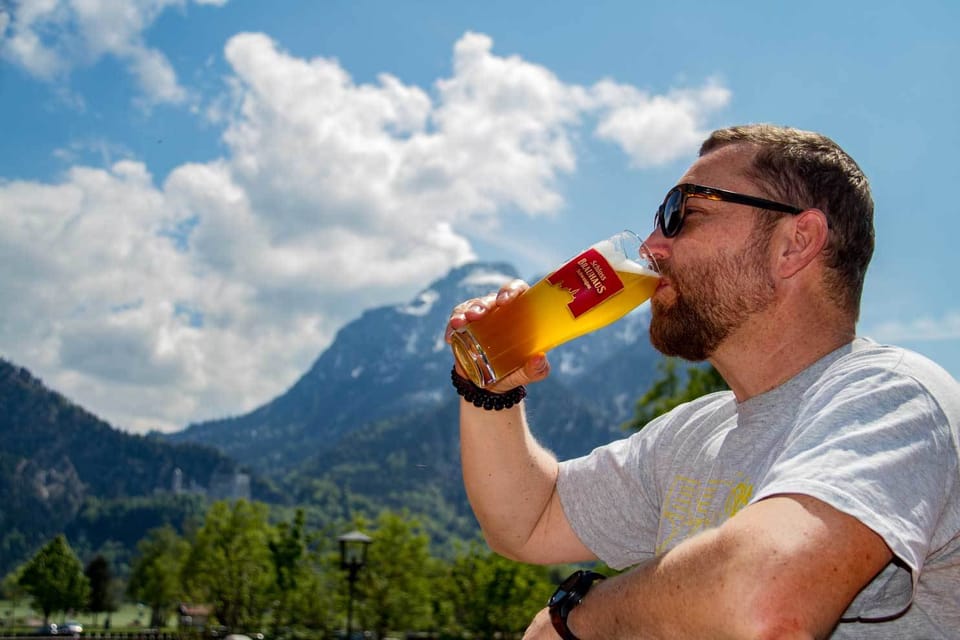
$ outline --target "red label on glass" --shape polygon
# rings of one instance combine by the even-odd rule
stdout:
[[[561,267],[547,278],[550,284],[561,287],[573,295],[573,300],[567,305],[573,315],[577,318],[622,289],[623,284],[616,272],[602,254],[591,248]]]

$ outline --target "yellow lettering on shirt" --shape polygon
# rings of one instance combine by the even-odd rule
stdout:
[[[660,554],[675,546],[685,539],[703,530],[717,526],[734,515],[748,503],[753,494],[754,486],[741,472],[730,479],[709,479],[705,480],[678,475],[674,479],[666,494],[661,514],[656,553]]]

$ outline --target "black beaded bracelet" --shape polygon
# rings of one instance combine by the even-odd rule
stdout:
[[[519,386],[503,393],[496,393],[485,390],[477,386],[471,381],[459,375],[454,367],[451,372],[451,379],[454,387],[459,395],[463,397],[465,401],[472,403],[475,407],[499,411],[503,409],[509,409],[526,397],[526,390],[524,386]]]

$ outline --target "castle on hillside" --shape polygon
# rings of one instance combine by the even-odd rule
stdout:
[[[188,486],[185,485],[184,474],[180,468],[175,468],[172,475],[170,490],[174,495],[191,494],[197,494],[202,495],[212,500],[251,500],[251,479],[249,474],[237,471],[228,473],[215,473],[211,479],[209,486],[203,487],[194,480],[190,481]]]

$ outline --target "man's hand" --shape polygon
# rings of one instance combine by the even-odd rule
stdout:
[[[548,608],[544,608],[534,617],[523,636],[523,640],[558,640],[560,637],[553,626]]]
[[[450,344],[452,334],[469,323],[482,317],[492,309],[500,305],[508,304],[518,296],[530,287],[527,283],[516,278],[506,284],[496,293],[492,293],[482,297],[467,300],[459,304],[452,310],[445,334],[446,343]]]
[[[519,279],[515,279],[504,285],[497,293],[465,301],[457,305],[452,311],[445,332],[445,341],[450,344],[453,333],[470,323],[483,317],[497,307],[509,304],[530,287],[527,283]],[[549,374],[549,364],[544,354],[534,354],[522,368],[508,375],[488,389],[493,392],[499,393],[524,385],[542,380]],[[459,364],[454,362],[459,375],[466,377]]]

